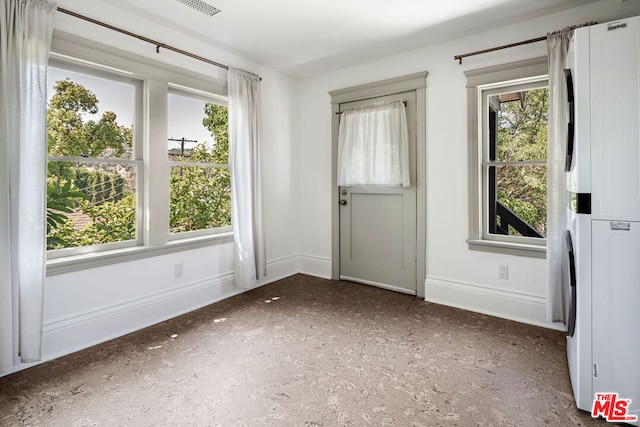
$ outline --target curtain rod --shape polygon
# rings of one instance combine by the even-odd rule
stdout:
[[[403,103],[406,108],[407,106],[407,102],[406,100],[402,100],[402,104]],[[344,111],[334,113],[337,115],[340,115],[344,113]],[[368,106],[363,106],[366,107],[370,107],[371,105],[366,105]],[[354,108],[359,108],[357,107],[351,107]],[[390,101],[393,102],[395,101]],[[373,105],[375,104],[371,104]]]
[[[544,37],[540,37],[522,41],[491,48],[472,52],[458,55],[454,55],[454,60],[458,60],[460,65],[462,63],[462,58],[482,54],[495,51],[518,46],[524,45],[547,40],[547,36],[542,36]],[[561,33],[565,31],[572,31],[579,28],[588,26],[597,25],[597,21],[591,21],[581,24],[575,25],[550,33],[551,35]]]
[[[109,29],[149,43],[156,46],[156,52],[160,54],[160,47],[204,62],[229,71],[229,66],[203,57],[166,44],[129,31],[122,29],[98,20],[88,17],[66,9],[59,7],[56,10],[69,15],[89,22]]]
[[[454,55],[454,60],[458,60],[460,65],[462,63],[462,59],[466,57],[473,56],[486,53],[504,49],[519,46],[533,43],[547,40],[546,36],[540,37],[523,41],[518,42],[500,46],[482,50],[472,52],[458,55]]]

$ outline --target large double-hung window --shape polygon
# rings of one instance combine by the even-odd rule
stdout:
[[[64,54],[55,53],[56,37],[48,71],[47,124],[48,135],[47,224],[48,274],[101,265],[222,242],[231,241],[231,176],[228,139],[228,112],[223,82],[163,64],[140,63],[125,56],[101,55],[93,43],[89,48],[80,40],[77,58],[69,54],[76,47],[63,40]]]
[[[141,242],[142,208],[142,154],[140,113],[141,109],[142,82],[116,74],[53,60],[48,71],[47,131],[48,135],[47,214],[47,247],[51,250],[78,248],[74,250],[57,251],[57,255],[87,252],[89,247],[101,245],[104,250],[136,245]]]

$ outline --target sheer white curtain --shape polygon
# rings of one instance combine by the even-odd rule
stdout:
[[[361,185],[394,185],[409,186],[409,163],[408,132],[404,100],[378,103],[367,106],[350,108],[341,113],[339,131],[338,160],[338,185],[342,186]]]
[[[47,142],[46,129],[46,74],[56,2],[41,0],[4,0],[0,9],[0,372],[5,372],[17,363],[38,361],[41,356],[42,326],[42,301],[45,266],[45,191]]]
[[[562,274],[563,250],[562,241],[566,223],[566,176],[564,170],[564,164],[566,152],[567,122],[567,93],[564,74],[564,70],[567,66],[566,61],[566,56],[573,31],[572,28],[549,34],[547,39],[549,74],[549,109],[548,130],[547,225],[546,236],[547,244],[546,251],[547,273],[547,322],[565,322],[565,314],[562,290]]]
[[[261,275],[266,275],[265,246],[263,219],[262,187],[260,159],[260,139],[261,105],[260,76],[241,70],[230,68],[228,72],[229,125],[230,159],[232,171],[231,186],[232,208],[232,218],[235,246],[235,277],[236,285],[243,288],[248,288],[254,285]]]

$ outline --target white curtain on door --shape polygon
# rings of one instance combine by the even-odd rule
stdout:
[[[41,0],[4,0],[0,9],[0,372],[6,372],[17,363],[38,361],[41,357],[42,327],[42,304],[45,269],[45,197],[47,142],[46,127],[46,75],[56,2]]]
[[[337,181],[340,186],[366,185],[409,186],[409,151],[408,132],[405,107],[403,99],[394,101],[378,103],[367,106],[350,108],[341,113],[339,132],[338,155],[338,174]]]
[[[567,126],[567,92],[564,74],[566,66],[566,57],[571,37],[573,33],[573,28],[553,33],[547,35],[549,79],[548,154],[547,189],[546,263],[547,267],[547,321],[566,323],[565,316],[565,306],[568,302],[567,297],[562,295],[563,234],[566,227],[567,202],[566,197],[566,177],[564,169],[566,150]]]
[[[248,288],[254,285],[261,275],[266,276],[266,257],[263,218],[263,210],[260,156],[260,139],[261,105],[260,77],[252,73],[236,69],[229,68],[228,75],[229,125],[230,161],[232,170],[231,187],[232,209],[232,219],[235,247],[235,277],[236,285],[242,288]]]

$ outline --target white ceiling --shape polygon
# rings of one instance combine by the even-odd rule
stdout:
[[[293,76],[309,75],[436,43],[503,25],[592,2],[597,0],[321,0],[203,0],[222,11],[211,17],[194,10],[175,0],[110,0],[102,2],[98,16],[91,12],[101,1],[58,0],[60,6],[135,32],[143,19],[150,21],[160,28],[170,28],[225,49],[261,64]],[[126,20],[132,13],[138,16],[137,20]],[[160,39],[163,43],[172,44],[171,40]],[[151,38],[157,34],[142,34]]]

